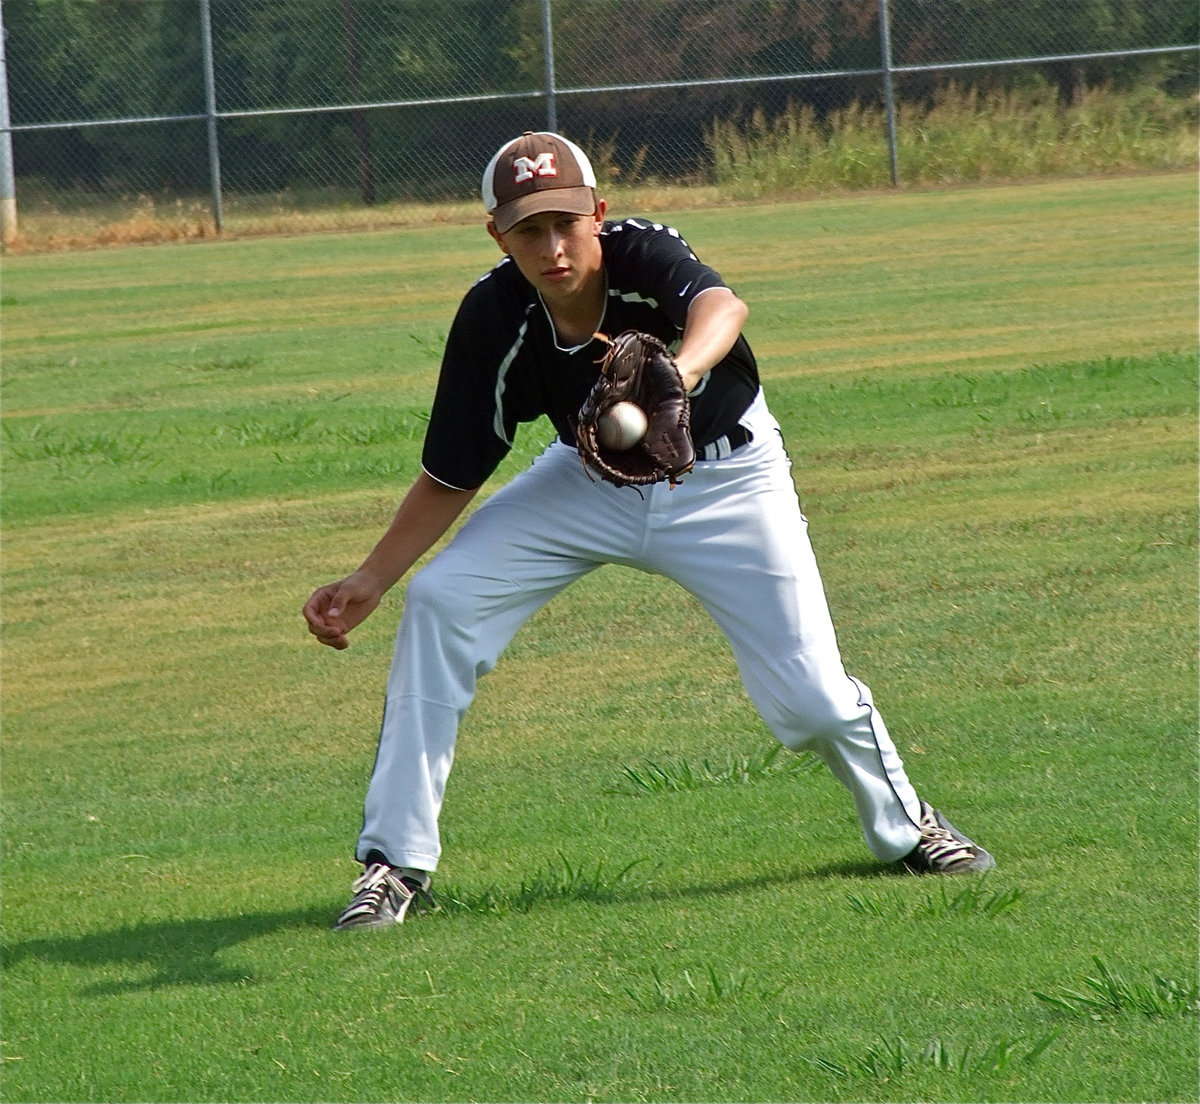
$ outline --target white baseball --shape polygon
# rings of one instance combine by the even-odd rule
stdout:
[[[641,408],[631,401],[623,401],[616,404],[603,414],[597,423],[597,437],[604,447],[617,451],[623,451],[633,447],[645,437],[648,429],[647,416]]]

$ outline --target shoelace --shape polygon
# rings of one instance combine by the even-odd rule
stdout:
[[[391,868],[382,864],[372,864],[353,884],[352,889],[355,895],[351,907],[357,911],[367,906],[373,911],[377,911],[389,889],[393,889],[398,885],[402,885],[397,878],[389,878]],[[408,887],[402,887],[400,891],[403,895]]]
[[[932,864],[950,865],[955,862],[972,859],[975,853],[971,847],[958,839],[949,831],[941,826],[931,812],[922,817],[921,826],[921,847]]]
[[[973,850],[956,839],[946,830],[939,828],[934,831],[923,832],[921,846],[932,863],[946,865],[959,861],[971,859],[975,856]]]

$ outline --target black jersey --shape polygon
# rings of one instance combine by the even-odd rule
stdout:
[[[575,348],[561,347],[540,296],[507,256],[473,286],[460,305],[448,338],[422,456],[423,467],[433,478],[454,488],[475,489],[490,476],[511,447],[518,424],[547,415],[563,441],[575,444],[571,424],[597,377],[605,346],[595,338]],[[600,238],[607,284],[607,300],[600,332],[613,336],[629,329],[652,333],[670,346],[682,335],[690,302],[703,291],[726,285],[715,271],[699,261],[676,230],[638,218],[605,223]],[[691,429],[698,447],[729,433],[759,391],[757,363],[745,338],[740,336],[732,350],[691,393]]]

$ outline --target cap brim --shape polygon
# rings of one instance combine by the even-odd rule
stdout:
[[[505,233],[519,222],[533,215],[549,211],[556,211],[584,215],[593,214],[596,208],[596,196],[593,188],[583,186],[571,188],[556,188],[537,191],[502,204],[491,214],[498,232]]]

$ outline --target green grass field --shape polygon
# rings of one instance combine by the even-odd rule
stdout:
[[[3,1099],[7,1101],[1193,1101],[1197,1099],[1197,536],[1196,183],[1184,173],[694,210],[667,216],[752,304],[749,332],[786,437],[849,668],[871,685],[919,790],[998,856],[999,870],[978,882],[901,877],[871,860],[844,791],[804,757],[777,755],[738,682],[725,644],[700,609],[668,583],[614,568],[592,575],[537,615],[486,681],[463,730],[443,818],[442,911],[389,933],[347,937],[328,930],[346,895],[402,586],[341,654],[312,643],[298,613],[310,590],[357,565],[415,472],[442,342],[458,297],[497,254],[480,226],[12,256],[3,271]],[[529,426],[496,481],[511,477],[547,438]]]

